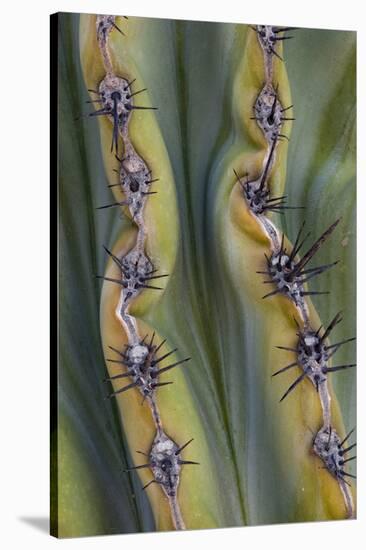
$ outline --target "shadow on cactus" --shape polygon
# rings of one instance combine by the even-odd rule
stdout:
[[[228,24],[149,19],[126,16],[61,14],[53,16],[53,31],[58,37],[58,92],[60,295],[59,381],[53,397],[59,415],[54,419],[51,530],[56,537],[208,528],[356,518],[355,467],[355,181],[355,33],[260,25]]]

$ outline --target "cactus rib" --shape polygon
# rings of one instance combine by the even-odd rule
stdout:
[[[282,126],[286,121],[295,119],[281,116],[283,112],[293,107],[284,107],[279,98],[278,85],[274,87],[274,58],[283,59],[276,49],[276,43],[290,37],[279,35],[287,30],[272,26],[259,25],[251,28],[256,32],[262,52],[265,70],[265,83],[257,98],[253,108],[255,121],[263,134],[267,145],[260,176],[252,181],[248,177],[243,185],[240,177],[235,170],[236,177],[244,192],[243,197],[251,213],[261,225],[263,230],[269,241],[271,256],[265,256],[268,271],[257,271],[257,273],[268,275],[269,279],[262,282],[275,285],[274,289],[265,294],[262,298],[268,298],[282,294],[294,304],[300,316],[302,327],[298,324],[299,344],[293,351],[297,354],[296,361],[275,372],[274,376],[299,366],[303,370],[291,384],[279,401],[283,401],[306,377],[312,382],[319,396],[323,414],[323,424],[313,440],[313,451],[323,460],[325,467],[337,480],[344,498],[348,517],[354,517],[355,510],[350,485],[344,477],[353,477],[343,470],[339,462],[334,462],[334,452],[327,447],[326,453],[322,447],[324,434],[328,434],[332,444],[340,447],[340,438],[332,426],[331,407],[331,397],[328,387],[328,373],[346,369],[356,366],[352,364],[333,367],[329,366],[329,360],[333,353],[327,351],[334,347],[336,351],[341,344],[325,345],[330,332],[340,320],[339,313],[320,337],[320,329],[316,331],[312,328],[309,313],[308,296],[316,294],[327,294],[327,292],[308,291],[304,285],[313,277],[336,265],[338,262],[309,269],[304,268],[326,240],[332,234],[339,222],[337,219],[317,240],[300,259],[298,255],[308,235],[301,240],[301,235],[304,225],[300,229],[292,249],[288,251],[285,242],[285,237],[268,217],[268,212],[284,213],[286,196],[272,197],[268,179],[276,161],[276,151],[281,138],[288,140],[288,136],[282,133]]]
[[[104,247],[106,252],[119,270],[120,278],[97,276],[107,283],[115,283],[120,286],[119,298],[115,313],[127,337],[128,342],[124,351],[108,346],[118,355],[119,359],[105,358],[109,362],[118,363],[124,366],[127,371],[105,379],[109,381],[129,378],[131,382],[113,391],[108,397],[115,397],[129,390],[138,389],[149,406],[156,432],[149,454],[150,462],[127,470],[150,468],[154,478],[142,487],[146,489],[153,483],[160,485],[168,501],[175,529],[185,529],[177,492],[180,480],[181,468],[187,464],[199,464],[192,461],[184,461],[180,454],[185,445],[180,447],[165,433],[161,416],[156,397],[157,389],[173,382],[160,380],[160,376],[174,368],[187,362],[187,358],[161,366],[159,364],[178,350],[169,351],[161,356],[157,354],[166,341],[161,341],[159,345],[155,344],[155,332],[152,332],[149,343],[146,335],[142,338],[135,316],[129,312],[134,301],[142,292],[152,290],[164,290],[159,286],[155,286],[155,281],[169,276],[160,273],[146,253],[146,241],[148,237],[148,230],[145,223],[144,210],[150,195],[156,194],[151,188],[152,183],[157,181],[147,163],[134,147],[129,130],[131,116],[134,110],[154,110],[154,107],[134,105],[134,97],[147,89],[132,91],[131,87],[135,80],[115,74],[109,43],[110,35],[114,29],[124,34],[117,25],[115,16],[99,14],[96,18],[96,36],[106,75],[100,82],[98,90],[91,91],[99,97],[95,102],[102,104],[89,116],[106,116],[112,123],[111,153],[115,152],[119,165],[118,174],[119,182],[109,186],[119,188],[125,199],[109,204],[100,206],[99,209],[122,206],[127,206],[132,220],[137,229],[132,247],[129,252],[116,254]],[[123,158],[119,157],[119,143],[121,139],[123,147]]]

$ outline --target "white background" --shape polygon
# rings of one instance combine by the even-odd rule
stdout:
[[[212,1],[185,0],[177,6],[160,0],[135,2],[62,0],[45,2],[4,0],[1,10],[0,29],[1,52],[0,117],[1,160],[0,205],[0,244],[1,264],[0,307],[1,321],[0,344],[0,461],[0,543],[4,549],[21,548],[40,550],[60,545],[64,548],[93,548],[97,547],[146,549],[147,544],[159,545],[159,549],[191,547],[196,549],[202,545],[255,548],[267,545],[281,550],[319,548],[355,549],[363,546],[362,535],[366,538],[365,525],[365,387],[364,327],[359,321],[358,394],[358,485],[359,489],[358,520],[317,524],[259,527],[196,532],[119,536],[58,541],[48,536],[47,527],[49,492],[48,478],[49,332],[49,238],[48,234],[49,206],[49,69],[49,14],[58,11],[107,13],[248,23],[263,23],[358,30],[358,91],[359,157],[358,161],[359,261],[359,316],[364,322],[365,291],[362,286],[365,279],[365,225],[366,147],[365,143],[366,105],[365,15],[361,11],[362,2],[356,1],[325,0],[237,2],[226,0],[214,6]]]

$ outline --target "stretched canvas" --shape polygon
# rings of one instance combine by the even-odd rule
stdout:
[[[130,16],[62,13],[51,16],[52,98],[52,183],[58,238],[58,340],[52,365],[51,533],[57,537],[66,537],[349,519],[356,518],[355,459],[355,283],[356,111],[355,74],[356,32],[298,28],[288,26],[165,20]]]

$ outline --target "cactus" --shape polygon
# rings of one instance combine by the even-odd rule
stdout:
[[[355,381],[353,358],[354,323],[355,91],[354,33],[261,26],[166,21],[122,16],[59,15],[60,56],[59,63],[61,138],[60,181],[61,219],[61,314],[63,336],[57,441],[57,499],[52,508],[52,532],[61,536],[176,529],[191,529],[356,517],[353,449],[354,445]]]

